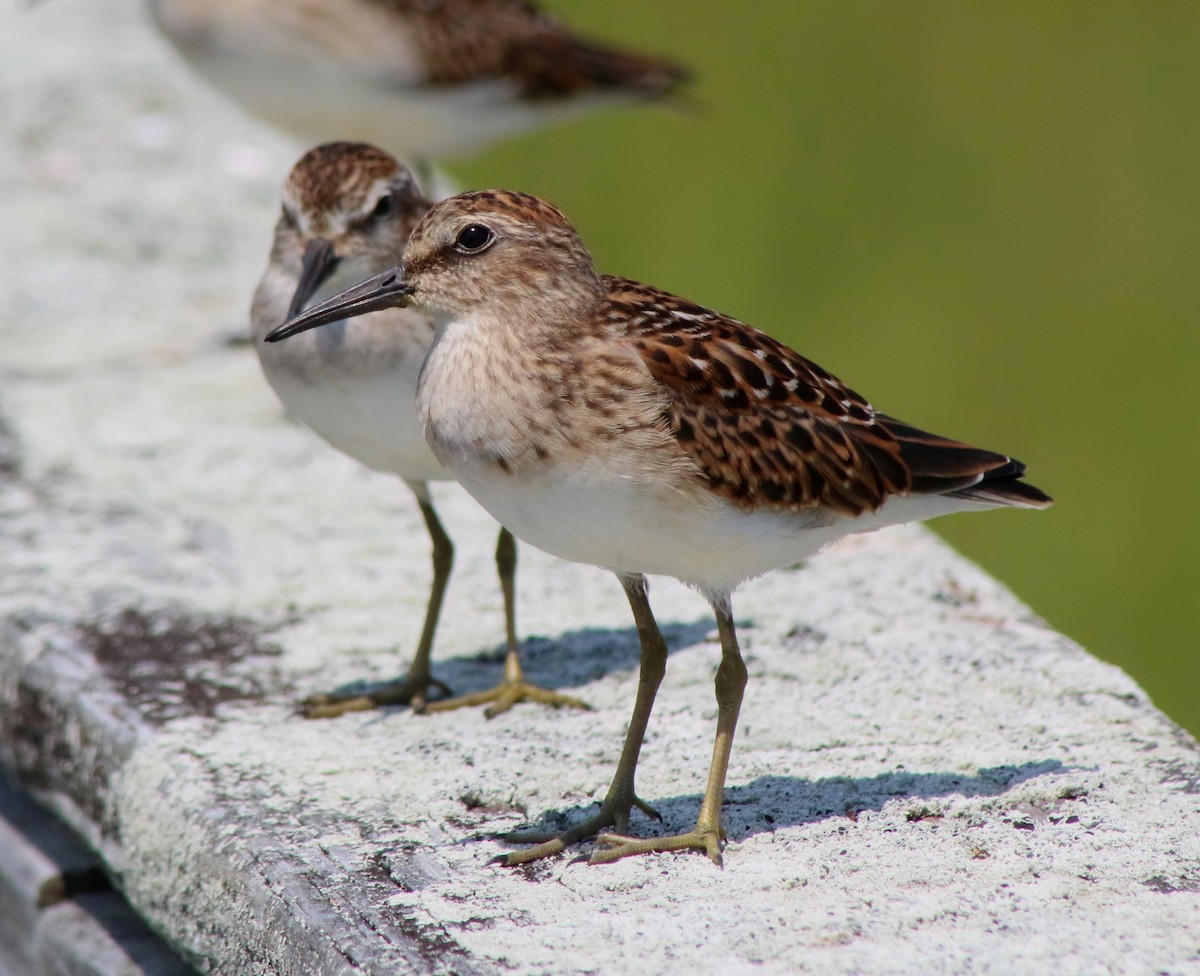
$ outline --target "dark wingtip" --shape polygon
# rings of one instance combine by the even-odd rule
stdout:
[[[987,477],[977,485],[948,493],[956,497],[1016,507],[1044,509],[1053,504],[1053,499],[1039,488],[1016,477],[1010,477],[993,480]]]
[[[1027,466],[1019,460],[926,432],[890,417],[878,415],[880,421],[899,442],[902,458],[912,474],[912,491],[916,493],[939,494],[1000,506],[1044,508],[1052,504],[1052,497],[1023,480]]]
[[[532,98],[561,98],[589,90],[596,91],[623,92],[647,99],[657,99],[672,94],[692,79],[692,72],[679,64],[650,55],[644,55],[569,35],[542,38],[542,43],[527,43],[514,58],[513,73],[522,78],[525,94]]]

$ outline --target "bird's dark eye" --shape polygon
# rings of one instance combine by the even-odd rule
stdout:
[[[488,247],[495,240],[495,235],[487,226],[480,224],[471,224],[460,230],[455,241],[455,248],[463,253],[476,253]]]
[[[376,220],[382,220],[390,216],[393,210],[394,200],[391,192],[382,195],[376,203],[371,213],[371,217]]]

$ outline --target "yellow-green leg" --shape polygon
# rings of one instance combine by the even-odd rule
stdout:
[[[627,830],[631,808],[635,807],[656,819],[662,818],[635,795],[636,768],[656,694],[666,669],[667,647],[653,616],[647,597],[645,579],[641,576],[620,576],[621,581],[632,609],[641,646],[638,692],[632,716],[616,772],[598,813],[581,824],[557,835],[532,832],[520,832],[509,835],[506,839],[518,843],[531,843],[536,846],[507,855],[502,862],[508,865],[519,865],[559,853],[568,846],[593,835],[608,826],[620,831]]]
[[[739,650],[728,594],[710,599],[716,615],[722,650],[722,660],[715,680],[718,720],[707,784],[695,828],[684,834],[644,840],[624,836],[619,825],[616,833],[604,833],[596,838],[601,847],[591,857],[591,863],[606,863],[634,854],[687,849],[698,849],[706,852],[717,865],[721,865],[721,842],[723,835],[720,820],[724,788],[734,736],[747,678],[747,672]]]
[[[414,708],[422,708],[431,687],[445,694],[451,693],[449,687],[431,675],[430,658],[446,586],[453,566],[454,547],[422,485],[415,483],[411,485],[415,493],[432,543],[433,577],[419,644],[406,676],[400,680],[381,684],[364,694],[344,694],[336,691],[312,696],[301,704],[302,713],[309,718],[331,718],[350,712],[368,710],[387,705],[412,704]]]
[[[424,710],[430,713],[488,704],[483,714],[489,719],[507,711],[519,702],[526,701],[558,707],[591,708],[586,703],[577,698],[543,688],[525,681],[520,664],[519,643],[517,637],[515,613],[515,573],[517,558],[516,542],[511,533],[502,527],[499,534],[495,557],[504,602],[507,648],[503,680],[491,689],[454,698],[445,699],[426,705]]]

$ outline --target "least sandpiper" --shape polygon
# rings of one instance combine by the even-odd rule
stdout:
[[[429,314],[413,309],[392,308],[275,346],[260,341],[272,329],[313,302],[396,263],[413,227],[430,206],[417,189],[408,170],[390,155],[370,145],[343,142],[321,145],[304,154],[287,177],[268,268],[255,293],[251,313],[251,332],[264,374],[289,412],[338,449],[373,470],[399,475],[416,497],[433,545],[433,579],[420,641],[406,678],[362,694],[332,693],[311,699],[303,706],[310,717],[326,717],[382,704],[411,702],[432,711],[490,702],[488,715],[498,714],[522,699],[581,706],[578,700],[525,683],[519,662],[514,603],[515,541],[501,528],[496,554],[505,607],[507,650],[504,681],[491,691],[426,704],[428,689],[450,690],[431,674],[430,653],[455,550],[435,510],[428,483],[452,478],[427,447],[416,413],[415,394],[421,365],[435,333]]]
[[[636,281],[599,275],[574,229],[557,209],[534,197],[500,190],[463,194],[435,205],[412,232],[400,266],[320,303],[267,336],[273,342],[332,320],[392,306],[417,306],[432,316],[438,332],[420,379],[417,404],[427,439],[439,459],[493,515],[525,541],[561,557],[614,570],[626,590],[641,642],[641,669],[636,704],[615,777],[597,814],[557,836],[515,836],[537,845],[506,857],[509,865],[532,861],[599,832],[592,862],[610,861],[630,854],[698,848],[720,864],[722,793],[746,677],[731,610],[731,594],[742,581],[814,555],[843,536],[955,512],[1008,506],[1043,509],[1052,500],[1022,479],[1026,467],[1009,457],[934,435],[877,412],[866,400],[820,367],[752,327]],[[646,597],[645,574],[671,575],[702,592],[716,615],[723,657],[716,676],[717,730],[707,784],[695,827],[679,835],[643,839],[625,836],[632,807],[651,811],[634,793],[635,767],[657,688],[665,670],[666,650]]]
[[[602,105],[660,98],[678,86],[685,73],[672,63],[584,40],[528,0],[149,0],[156,22],[197,72],[252,113],[310,143],[350,137],[378,144],[404,159],[424,161],[474,152],[496,140]]]

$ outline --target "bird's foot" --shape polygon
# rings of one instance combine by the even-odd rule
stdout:
[[[597,834],[605,828],[614,827],[621,831],[627,829],[630,809],[635,807],[653,819],[661,821],[662,817],[653,807],[633,795],[628,801],[615,801],[605,800],[597,814],[577,826],[557,834],[533,831],[519,831],[504,836],[504,840],[514,843],[526,843],[534,845],[522,851],[514,851],[495,860],[506,866],[515,866],[533,862],[559,853],[573,844]],[[598,863],[593,854],[592,863]]]
[[[634,838],[615,833],[601,833],[596,838],[597,848],[590,857],[590,864],[610,863],[631,855],[694,849],[705,852],[718,867],[722,866],[721,843],[722,832],[718,829],[698,827],[692,831],[682,834],[658,838],[642,839]]]
[[[453,693],[446,684],[431,676],[409,676],[403,679],[376,685],[364,692],[358,689],[351,691],[336,690],[312,696],[302,701],[299,707],[304,717],[312,719],[332,718],[351,712],[365,711],[386,706],[407,704],[419,711],[426,709],[427,696],[432,688],[445,697]]]
[[[591,710],[591,706],[580,699],[518,680],[514,681],[504,681],[491,689],[454,698],[443,699],[426,705],[423,710],[427,713],[446,711],[488,704],[483,714],[490,719],[506,712],[519,702],[525,701],[556,707],[566,707]]]

